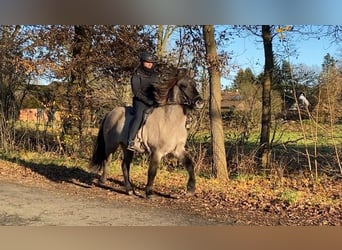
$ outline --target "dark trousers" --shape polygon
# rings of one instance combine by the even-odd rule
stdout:
[[[134,116],[130,123],[128,134],[128,143],[132,140],[134,140],[137,133],[140,127],[143,120],[145,111],[150,108],[149,107],[149,106],[135,98],[133,100]]]

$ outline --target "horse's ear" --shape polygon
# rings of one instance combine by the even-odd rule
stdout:
[[[195,76],[195,71],[192,69],[190,69],[189,72],[190,73],[188,73],[190,78],[194,78]]]
[[[188,71],[187,69],[183,68],[178,68],[177,71],[177,75],[181,77],[187,75]]]

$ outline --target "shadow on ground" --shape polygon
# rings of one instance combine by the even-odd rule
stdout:
[[[96,181],[100,178],[99,174],[89,172],[79,167],[68,167],[51,163],[47,164],[41,163],[36,163],[28,161],[14,157],[10,157],[2,156],[1,158],[4,160],[15,163],[36,173],[42,176],[51,181],[58,183],[68,183],[79,186],[85,188],[90,188],[94,186],[110,191],[121,194],[127,194],[124,189],[124,185],[123,181],[118,180],[114,178],[108,178],[107,182],[114,184],[112,185],[101,184]],[[170,195],[155,191],[153,195],[167,198],[174,198]],[[133,185],[135,190],[144,191],[144,187]],[[144,198],[146,197],[136,192],[133,193],[140,198]],[[120,188],[116,188],[113,186],[120,186]]]

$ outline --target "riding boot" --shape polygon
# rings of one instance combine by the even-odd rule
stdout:
[[[133,99],[133,104],[135,112],[135,114],[129,126],[129,131],[127,143],[127,149],[133,151],[139,151],[140,147],[136,141],[136,136],[141,124],[144,117],[145,110],[148,109],[148,106],[142,102],[136,99]]]

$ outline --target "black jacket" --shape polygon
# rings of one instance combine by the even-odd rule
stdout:
[[[139,66],[135,72],[134,73],[131,79],[131,85],[134,98],[144,103],[149,106],[153,106],[155,104],[154,91],[153,83],[157,82],[158,78],[157,74],[152,70],[147,70],[142,67],[144,66]]]

